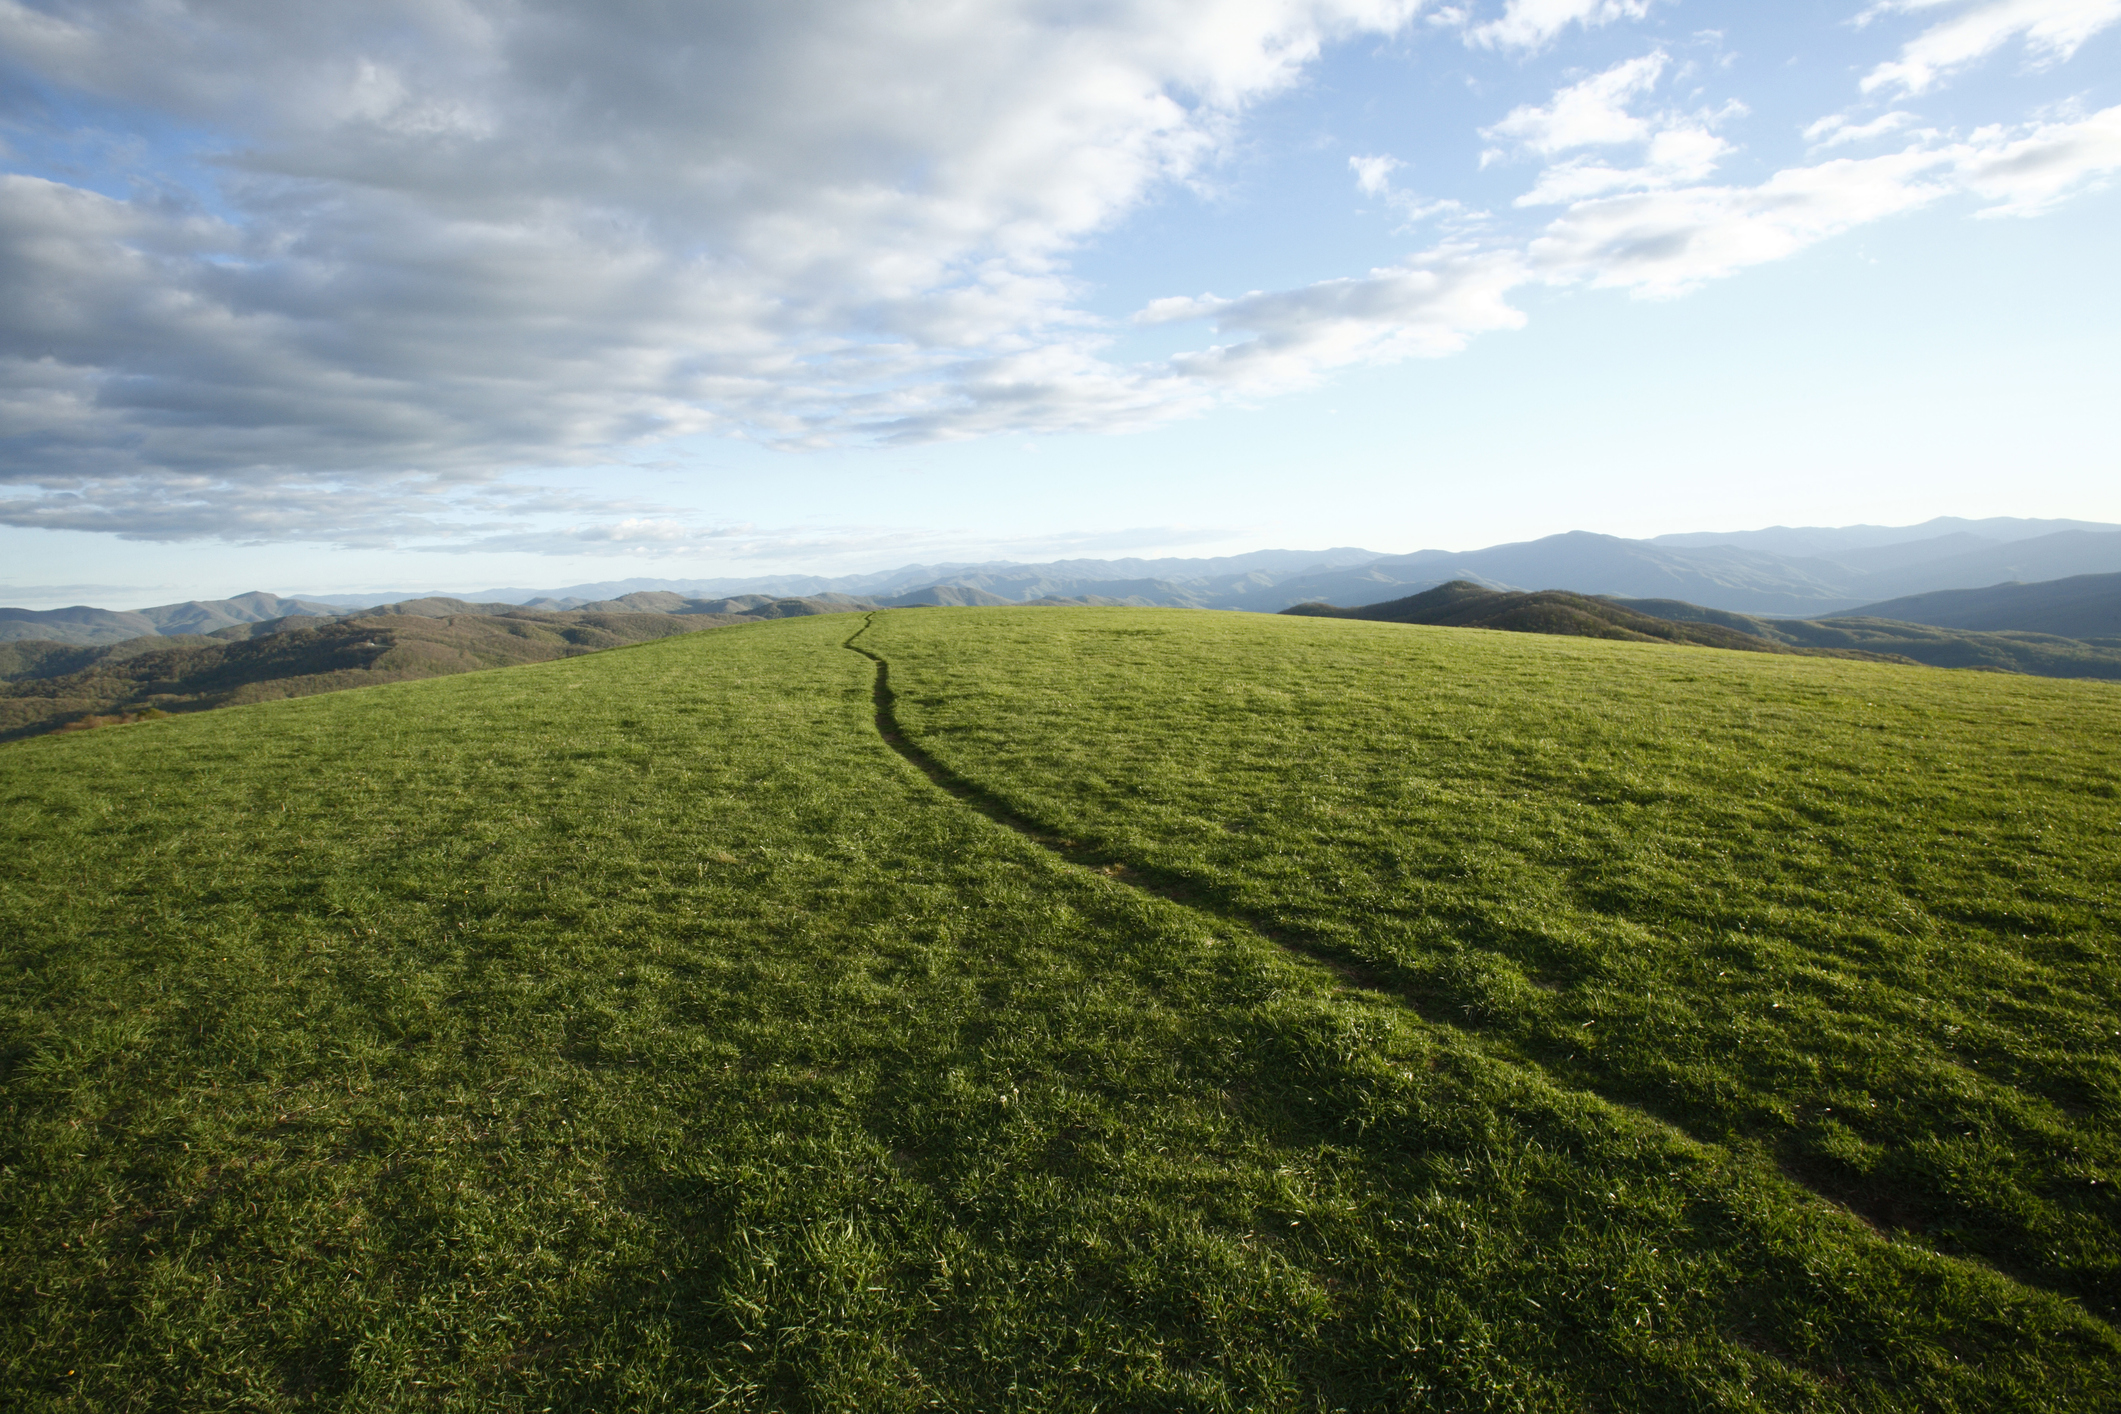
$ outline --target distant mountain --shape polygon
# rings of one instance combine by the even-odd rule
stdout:
[[[429,597],[415,608],[335,619],[301,616],[255,625],[234,625],[215,636],[138,637],[120,645],[90,646],[37,642],[0,643],[0,741],[160,713],[191,711],[558,658],[715,627],[807,613],[844,611],[838,601],[768,600],[739,613],[602,612],[582,610],[553,613],[492,604],[464,605],[462,612],[430,613],[440,601]]]
[[[255,594],[123,613],[83,607],[52,611],[0,610],[0,627],[43,629],[43,640],[0,632],[0,740],[67,727],[545,659],[725,624],[900,606],[1177,604],[1702,645],[1741,650],[1863,657],[2070,677],[2121,678],[2121,573],[1926,595],[1817,619],[1765,617],[1668,597],[1595,596],[1560,588],[1527,592],[1464,577],[1434,581],[1437,567],[1468,560],[1527,577],[1572,573],[1591,583],[1706,584],[1722,595],[1767,596],[1777,558],[1728,546],[1673,550],[1594,535],[1570,535],[1462,555],[1438,551],[1280,576],[1258,569],[1186,580],[1073,578],[1040,568],[980,571],[971,583],[932,582],[882,599],[829,591],[808,597],[749,594],[701,599],[666,590],[634,590],[607,600],[543,599],[565,611],[426,594],[337,616],[318,614],[319,601]],[[2071,531],[1975,552],[1972,558],[2056,542],[2062,555],[2102,553],[2106,534]],[[1316,600],[1345,591],[1359,607],[1342,610]],[[157,629],[166,626],[223,624],[205,635]],[[83,633],[88,641],[54,641],[53,631]],[[1807,586],[1804,562],[1785,583]],[[276,618],[243,618],[280,608],[290,611]]]
[[[2007,581],[2040,582],[2075,576],[2121,572],[2121,532],[2065,531],[1869,575],[1849,582],[1851,588],[1864,592],[1866,602],[1953,589],[1993,585]]]
[[[1794,558],[1740,545],[1720,544],[1680,547],[1579,532],[1470,552],[1425,551],[1405,556],[1381,557],[1352,572],[1319,582],[1312,597],[1352,601],[1357,579],[1373,587],[1392,581],[1425,588],[1447,579],[1470,579],[1495,588],[1554,589],[1625,598],[1670,599],[1745,614],[1814,617],[1848,611],[1879,599],[2006,580],[2047,580],[2069,575],[2121,571],[2121,530],[2067,530],[1995,544],[1959,530],[1919,541],[1834,552],[1841,558]],[[1298,586],[1286,581],[1275,587],[1283,593]]]
[[[2055,677],[2121,679],[2121,640],[2092,641],[2035,632],[1985,632],[1858,615],[1836,616],[1817,620],[1761,619],[1670,601],[1615,601],[1625,607],[1662,617],[1740,628],[1793,647],[1852,649],[1900,658],[1932,667],[2000,671]]]
[[[1138,579],[1192,580],[1262,573],[1271,576],[1364,563],[1379,556],[1377,552],[1348,546],[1318,551],[1271,549],[1221,557],[1100,560],[1076,559],[1029,564],[1007,561],[912,564],[890,570],[838,576],[787,574],[749,578],[671,579],[635,579],[580,584],[545,590],[495,589],[467,597],[488,601],[521,602],[540,596],[598,602],[641,592],[669,592],[695,599],[753,594],[812,597],[835,593],[886,599],[942,583],[963,584],[1002,593],[983,582],[993,577],[1012,581],[1099,582]],[[1003,597],[1021,603],[1047,592],[1041,590]],[[337,602],[351,605],[357,601],[341,597]]]
[[[2026,519],[2003,517],[1970,520],[1956,517],[1939,517],[1915,526],[1893,527],[1866,525],[1832,528],[1773,527],[1755,531],[1678,533],[1652,537],[1647,543],[1679,549],[1724,545],[1795,558],[1840,558],[1850,552],[1964,535],[1999,543],[2035,538],[2068,530],[2121,531],[2121,525],[2064,519]]]
[[[2077,576],[2035,583],[2005,583],[1978,589],[1944,590],[1867,605],[1849,612],[1853,615],[1959,629],[2040,633],[2121,646],[2121,572]]]
[[[44,611],[0,607],[0,642],[25,639],[85,645],[112,644],[147,635],[208,634],[227,627],[297,616],[334,616],[342,610],[321,601],[285,598],[264,592],[252,592],[224,600],[193,601],[122,612],[80,606]]]
[[[1202,560],[1061,561],[1040,565],[907,566],[888,572],[838,577],[784,576],[760,580],[634,581],[569,586],[545,592],[549,606],[638,601],[644,593],[695,601],[746,594],[816,597],[836,593],[877,602],[1030,603],[1036,601],[1101,599],[1128,604],[1276,612],[1307,599],[1357,604],[1403,596],[1460,578],[1497,589],[1564,589],[1580,593],[1680,600],[1744,613],[1804,617],[1844,611],[1880,598],[1937,588],[2121,567],[2121,532],[2065,531],[2008,542],[1954,530],[1912,541],[1834,551],[1839,559],[1793,557],[1739,544],[1677,546],[1578,532],[1466,552],[1427,550],[1405,555],[1379,555],[1357,550],[1278,551]],[[922,598],[942,589],[978,592]]]
[[[133,638],[158,635],[159,629],[152,620],[137,612],[112,611],[83,605],[51,610],[0,608],[0,641],[33,640],[79,645],[112,644]]]
[[[1493,585],[1531,590],[1562,589],[1584,594],[1674,598],[1755,613],[1816,613],[1862,602],[1836,581],[1832,569],[1729,546],[1677,549],[1586,532],[1571,532],[1535,540],[1469,552],[1422,551],[1414,555],[1382,558],[1363,567],[1375,574],[1393,574],[1409,582],[1467,578]]]
[[[919,607],[1000,605],[1014,604],[1015,600],[996,595],[980,588],[956,585],[935,585],[905,595],[897,596],[882,602],[889,607]]]
[[[1402,598],[1457,579],[1500,590],[1561,590],[1597,596],[1669,600],[1741,614],[1809,618],[1845,613],[1882,600],[1979,586],[2121,572],[2121,528],[2083,521],[1939,518],[1919,526],[1817,528],[1669,535],[1641,541],[1579,531],[1469,551],[1426,550],[1389,555],[1348,547],[1317,551],[1269,550],[1222,557],[914,565],[845,576],[791,575],[686,580],[632,579],[537,589],[497,589],[480,594],[314,595],[289,600],[262,593],[124,612],[79,606],[53,610],[0,609],[0,641],[34,639],[105,645],[148,634],[224,633],[289,617],[382,611],[443,616],[524,607],[563,612],[586,608],[695,614],[738,601],[860,599],[864,604],[1093,602],[1275,612],[1305,601],[1364,604]]]
[[[1348,609],[1306,602],[1282,611],[1286,614],[1436,626],[1463,627],[1616,640],[1679,643],[1743,651],[1778,653],[1797,652],[1864,658],[1879,656],[1859,650],[1797,648],[1753,632],[1702,620],[1674,620],[1651,615],[1613,601],[1565,591],[1497,591],[1461,579],[1394,601]]]
[[[1976,669],[2058,677],[2121,679],[2121,639],[2110,646],[2037,633],[1985,633],[1870,618],[1840,618],[1821,621],[1758,618],[1676,601],[1599,598],[1562,591],[1500,592],[1459,580],[1403,599],[1350,608],[1308,603],[1283,611],[1290,614],[1641,641],[1661,641],[1727,649],[1892,661],[1943,668]]]
[[[2011,632],[1981,632],[1862,617],[1839,617],[1822,620],[1770,620],[1763,623],[1763,630],[1783,643],[1802,647],[1855,649],[1906,658],[1931,667],[2003,671],[2051,677],[2121,679],[2121,649],[2059,636]]]

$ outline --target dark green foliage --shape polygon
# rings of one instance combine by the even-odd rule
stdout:
[[[215,640],[207,636],[180,635],[176,636],[140,636],[117,643],[96,646],[37,640],[0,641],[0,683],[58,678],[102,665],[111,665],[142,654],[196,646],[211,646]]]
[[[1813,620],[1759,618],[1668,600],[1619,600],[1612,603],[1644,614],[1686,622],[1723,626],[1791,647],[1863,652],[1940,667],[2017,672],[2040,676],[2121,678],[2121,640],[2094,643],[2032,631],[1976,631],[1853,614]],[[2046,586],[2002,586],[2006,588],[2042,589]]]
[[[1791,748],[1772,732],[1790,692],[1845,734],[1924,730],[1843,690],[1917,678],[1951,684],[1938,709],[2000,713],[2025,828],[2055,831],[2036,874],[2015,835],[1965,859],[1967,906],[2040,911],[1960,924],[1985,950],[1952,973],[1942,947],[1877,938],[1879,1028],[1920,1068],[1948,1038],[1900,1018],[1957,1019],[1996,960],[2033,952],[2051,990],[2025,1000],[2072,1025],[2112,964],[2070,901],[2084,748],[2022,694],[2105,691],[1750,655],[1231,615],[1050,609],[880,614],[862,642],[891,657],[904,720],[968,776],[1129,841],[1197,851],[1200,823],[1251,850],[1202,882],[1267,911],[1293,878],[1310,910],[1456,987],[1434,1021],[1221,920],[1075,866],[939,791],[878,738],[871,662],[840,646],[859,620],[811,618],[696,635],[565,662],[261,704],[0,748],[0,1407],[41,1410],[917,1409],[2106,1410],[2121,1396],[2121,1342],[2065,1299],[1870,1229],[1788,1181],[1745,1134],[1693,1136],[1594,1091],[1608,1080],[1517,1038],[1588,996],[1625,1032],[1627,993],[1678,945],[1653,945],[1627,987],[1614,971],[1653,921],[1611,939],[1579,931],[1556,861],[1614,852],[1604,905],[1617,918],[1706,905],[1626,845],[1664,789],[1750,722],[1770,729],[1685,816],[1706,888],[1750,852]],[[2106,1042],[2061,1032],[2025,1048],[2012,996],[1954,1035],[2039,1067],[2057,1047],[2109,1065]],[[1689,943],[1707,970],[1727,969],[1774,901],[1727,889],[1733,916]],[[1927,809],[1928,777],[1886,774],[1846,792],[1852,821]],[[1422,869],[1486,834],[1459,912]],[[1367,825],[1404,863],[1371,884],[1342,827]],[[1514,972],[1507,940],[1574,959],[1584,981]],[[1396,833],[1396,814],[1452,791],[1437,842]],[[1394,924],[1411,901],[1435,903],[1462,941]],[[2056,1122],[2097,1137],[2111,1114],[2102,1091]],[[1513,872],[1497,934],[1471,924]],[[1176,797],[1213,781],[1226,803],[1181,811]]]
[[[1788,653],[2066,677],[2121,678],[2121,642],[2100,645],[2040,633],[1964,631],[1870,618],[1838,617],[1821,620],[1770,619],[1660,599],[1619,599],[1556,591],[1529,593],[1493,590],[1465,581],[1455,581],[1414,596],[1353,609],[1306,603],[1284,610],[1284,614],[1552,634],[1629,641],[1661,641],[1757,652]]]
[[[1995,584],[1984,588],[1939,591],[1868,605],[1849,615],[1980,631],[2024,632],[2083,640],[2113,640],[2104,646],[2121,648],[2121,573],[2080,575],[2032,583]]]
[[[1864,651],[1891,655],[1937,667],[1982,669],[2054,677],[2121,679],[2121,644],[2100,645],[2046,634],[2023,632],[1977,632],[1871,618],[1839,617],[1815,621],[1764,620],[1764,630],[1779,641],[1808,648]]]
[[[1683,643],[1754,652],[1790,652],[1791,647],[1751,631],[1717,622],[1676,620],[1636,611],[1613,600],[1556,590],[1533,593],[1494,590],[1466,581],[1454,581],[1413,596],[1353,609],[1306,603],[1283,610],[1284,614],[1575,636],[1625,641]],[[1862,652],[1834,656],[1876,656]],[[1736,615],[1717,615],[1721,619],[1743,618]]]

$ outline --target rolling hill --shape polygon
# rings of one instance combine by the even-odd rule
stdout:
[[[1351,609],[1307,602],[1282,611],[1288,615],[1552,634],[1637,642],[1661,641],[1752,652],[1819,652],[1839,656],[1876,657],[1860,650],[1800,647],[1765,635],[1746,617],[1712,611],[1694,618],[1663,615],[1636,606],[1649,605],[1685,610],[1696,607],[1665,601],[1637,601],[1633,604],[1563,591],[1529,593],[1491,589],[1466,581],[1454,581],[1413,596]]]
[[[331,616],[341,612],[328,604],[253,591],[227,600],[191,601],[133,611],[112,611],[84,606],[42,611],[0,607],[0,642],[29,639],[91,646],[113,644],[144,636],[203,636],[228,627],[305,616]]]
[[[768,600],[718,613],[641,610],[544,612],[442,599],[403,602],[364,616],[324,619],[307,617],[232,626],[215,636],[135,638],[101,648],[26,641],[0,644],[0,742],[66,728],[101,726],[147,713],[179,713],[568,657],[718,626],[842,610],[834,601]]]
[[[2121,573],[2083,575],[2035,583],[2004,583],[1978,589],[1946,590],[1873,604],[1849,612],[1855,615],[1969,630],[2032,632],[2095,642],[2106,647],[2121,647]]]
[[[1761,618],[1668,599],[1630,600],[1552,591],[1534,593],[1494,590],[1466,581],[1456,581],[1419,594],[1351,609],[1307,602],[1283,611],[1287,615],[1488,629],[1634,641],[1663,641],[1745,651],[1841,656],[1947,668],[2013,672],[2041,676],[2121,679],[2121,640],[2106,644],[2035,633],[1947,629],[1880,618],[1839,616],[1819,621]]]
[[[1681,534],[1638,540],[1578,532],[1466,552],[1433,550],[1393,556],[1347,547],[1318,551],[1265,550],[1221,557],[919,565],[845,576],[775,575],[749,579],[619,580],[545,589],[497,589],[469,596],[469,602],[555,611],[726,612],[728,603],[797,597],[877,604],[1103,603],[1276,612],[1303,601],[1373,604],[1461,579],[1499,589],[1567,589],[1592,595],[1675,599],[1725,611],[1803,617],[1851,610],[1874,601],[1921,592],[2121,571],[2121,527],[2085,521],[1941,518],[1914,527],[1774,528],[1726,534]],[[298,601],[253,592],[230,600],[196,601],[123,612],[84,607],[0,610],[0,642],[17,637],[99,645],[146,633],[197,633],[302,614],[370,613],[404,601],[463,606],[467,599],[444,595],[308,596]]]
[[[2105,1410],[2121,1392],[2121,1043],[2112,1036],[2121,699],[2110,686],[1578,637],[1173,610],[968,608],[779,618],[560,661],[248,705],[0,746],[0,1402],[16,1408],[1473,1408]]]

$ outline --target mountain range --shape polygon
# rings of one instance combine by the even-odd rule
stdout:
[[[243,614],[292,609],[278,618],[237,620],[208,633],[137,634],[103,645],[20,638],[0,643],[0,740],[180,712],[549,659],[722,626],[802,615],[849,613],[884,607],[1010,602],[975,586],[932,584],[886,601],[837,593],[788,598],[754,595],[695,600],[671,591],[643,590],[569,610],[425,595],[344,615],[317,614],[313,603],[258,594],[185,606],[161,621],[205,624]],[[1309,599],[1282,612],[1394,622],[1693,644],[1758,652],[1828,655],[2053,676],[2121,679],[2121,607],[2121,573],[1917,596],[1886,605],[1907,618],[1838,615],[1812,620],[1753,616],[1676,600],[1594,597],[1563,591],[1514,592],[1461,580],[1383,601],[1343,609]],[[1021,600],[1023,606],[1119,602],[1102,596]]]
[[[1748,651],[1879,660],[1957,669],[1977,669],[2044,676],[2121,679],[2121,638],[2068,636],[1996,625],[1993,632],[1872,616],[1835,616],[1820,620],[1756,617],[1677,601],[1594,597],[1563,591],[1498,591],[1460,580],[1393,601],[1348,608],[1305,602],[1282,612],[1297,615],[1641,641],[1660,641]],[[2070,612],[2112,615],[2121,604],[2121,573],[2062,582],[2076,587],[2064,600]],[[1977,596],[2045,586],[2012,586],[1964,593]],[[1994,613],[1960,606],[1974,616],[1994,618]],[[1987,606],[2008,615],[2008,604]]]
[[[650,611],[639,595],[664,595],[674,604],[839,596],[875,604],[1107,603],[1277,612],[1305,601],[1363,605],[1400,598],[1455,580],[1500,590],[1566,589],[1580,594],[1677,601],[1747,615],[1812,619],[1847,612],[1894,618],[1880,603],[2015,583],[2037,583],[2121,572],[2121,526],[2086,521],[1940,518],[1916,526],[1782,527],[1728,533],[1698,532],[1635,540],[1580,531],[1476,550],[1386,554],[1350,547],[1318,551],[1266,550],[1225,557],[922,565],[847,576],[786,575],[686,580],[630,579],[544,589],[500,588],[472,594],[275,595],[262,592],[125,611],[78,606],[52,610],[0,609],[0,641],[32,639],[75,644],[112,644],[147,635],[216,635],[300,618],[337,617],[422,601],[448,602],[460,614],[471,602],[549,610]]]

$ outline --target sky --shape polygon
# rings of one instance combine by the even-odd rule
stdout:
[[[1576,529],[1622,534],[2009,515],[2121,520],[2121,0],[862,0],[315,0],[0,0],[0,601],[123,607],[251,590],[333,593],[875,569],[913,563],[1236,552],[1265,547],[1467,548]]]

